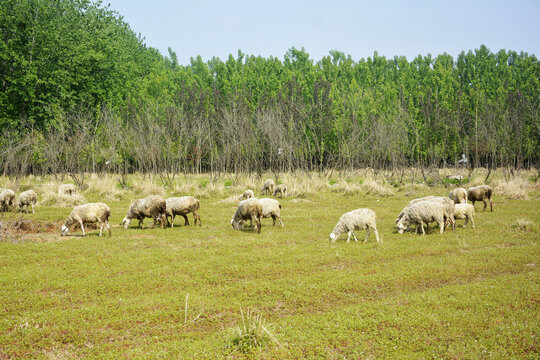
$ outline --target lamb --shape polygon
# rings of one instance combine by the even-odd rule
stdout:
[[[373,210],[366,208],[360,208],[343,214],[335,226],[330,235],[330,241],[335,242],[342,233],[346,231],[348,232],[347,243],[349,241],[352,234],[356,242],[358,241],[354,233],[354,230],[366,229],[366,236],[363,242],[366,242],[370,232],[370,227],[374,231],[378,244],[380,241],[376,225],[376,214]]]
[[[10,207],[12,207],[15,203],[15,193],[13,190],[9,189],[4,189],[4,190],[0,192],[0,203],[1,211],[9,211]]]
[[[398,232],[401,234],[412,225],[420,226],[423,235],[425,233],[423,224],[436,221],[440,229],[441,235],[444,231],[447,213],[446,205],[440,201],[426,200],[428,201],[421,201],[414,204],[404,210],[404,214],[397,224]]]
[[[473,205],[466,203],[462,203],[460,204],[456,204],[455,207],[454,215],[455,219],[465,219],[465,222],[464,227],[466,227],[469,221],[471,222],[472,226],[472,228],[475,228],[474,218],[475,214],[475,209]]]
[[[111,215],[111,210],[105,203],[89,203],[82,205],[76,206],[66,220],[62,227],[62,231],[61,236],[65,236],[71,227],[75,224],[80,224],[82,231],[82,235],[85,236],[85,231],[84,224],[95,223],[99,223],[100,227],[100,231],[99,236],[102,236],[103,228],[104,224],[106,226],[109,232],[109,236],[111,236],[111,230],[108,222]]]
[[[476,201],[484,201],[484,211],[486,210],[487,204],[486,199],[489,201],[491,212],[493,211],[492,197],[493,191],[491,187],[487,185],[482,185],[474,187],[467,189],[467,198],[472,202],[473,207]]]
[[[274,227],[277,219],[279,219],[282,229],[284,226],[280,213],[281,209],[281,205],[278,200],[273,199],[269,198],[264,198],[259,200],[262,205],[262,217],[267,218],[272,217],[273,221],[273,225]]]
[[[61,195],[66,195],[71,196],[75,194],[76,193],[76,189],[75,185],[71,184],[62,184],[59,188],[58,192],[60,196]]]
[[[185,225],[189,225],[187,214],[191,212],[193,214],[194,222],[195,226],[198,220],[200,226],[202,226],[200,216],[196,213],[200,206],[200,203],[198,199],[192,196],[185,196],[183,197],[173,197],[166,199],[166,217],[168,226],[173,227],[174,219],[176,215],[181,215],[185,221]],[[169,217],[171,217],[171,221],[169,224]]]
[[[280,185],[277,185],[274,192],[273,191],[273,196],[276,196],[278,193],[282,196],[280,197],[286,196],[287,190],[287,189],[286,185],[282,184],[278,184]]]
[[[254,196],[254,192],[251,190],[249,189],[245,191],[244,192],[239,198],[239,200],[244,200],[255,197]]]
[[[263,187],[259,190],[265,195],[274,193],[273,192],[273,191],[275,184],[273,180],[271,179],[267,179],[264,183]]]
[[[22,213],[24,207],[26,206],[26,212],[29,213],[28,209],[30,205],[32,208],[32,212],[35,213],[35,205],[37,202],[37,195],[35,191],[33,190],[28,190],[23,192],[19,195],[19,196],[17,200],[17,205]]]
[[[160,196],[154,195],[150,195],[143,199],[138,199],[133,202],[127,214],[123,220],[123,227],[127,229],[132,219],[139,219],[139,227],[143,228],[143,224],[144,218],[150,218],[154,219],[153,228],[159,219],[163,228],[164,228],[167,220],[166,217],[166,200]]]
[[[231,224],[234,229],[238,229],[242,228],[245,221],[249,219],[251,223],[255,222],[257,228],[257,232],[260,233],[261,231],[261,219],[263,215],[263,206],[259,199],[253,198],[252,198],[239,202],[237,210],[233,216],[231,220]]]
[[[466,203],[467,203],[467,190],[463,188],[456,188],[449,193],[448,197],[453,200],[455,204]]]

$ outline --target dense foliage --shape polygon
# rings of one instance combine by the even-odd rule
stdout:
[[[540,162],[540,121],[539,114],[540,64],[535,55],[503,50],[493,53],[484,45],[473,51],[463,52],[455,59],[449,54],[420,56],[410,61],[403,57],[388,58],[378,55],[357,61],[339,51],[332,51],[319,61],[314,61],[304,49],[291,48],[282,59],[246,55],[241,52],[225,61],[215,58],[207,62],[196,56],[187,66],[179,65],[173,50],[165,58],[157,50],[147,47],[118,14],[99,3],[83,0],[2,0],[0,11],[0,125],[3,135],[0,141],[0,156],[6,174],[94,171],[106,167],[119,172],[234,171],[260,171],[264,169],[320,169],[326,167],[350,168],[362,166],[384,167],[453,165],[463,152],[474,166],[533,166]]]

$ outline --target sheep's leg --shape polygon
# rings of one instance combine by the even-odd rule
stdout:
[[[281,224],[282,229],[284,226],[284,224],[281,218],[282,217],[278,217],[279,220]]]
[[[366,227],[366,236],[364,240],[364,242],[367,242],[368,237],[370,233],[370,228],[368,227],[370,226]]]
[[[82,231],[82,236],[85,236],[85,233],[84,224],[82,220],[80,220],[79,223],[81,227]]]
[[[474,229],[475,227],[474,219],[471,215],[470,219],[472,228]]]
[[[276,220],[276,216],[274,215],[272,215],[273,222],[273,226],[275,226]]]
[[[194,221],[195,227],[197,223],[198,220],[199,226],[202,226],[200,216],[195,212],[193,212]]]
[[[355,242],[358,242],[357,238],[354,233],[354,231],[351,231],[352,234],[355,240]]]
[[[421,232],[422,230],[422,235],[425,235],[425,230],[424,229],[423,222],[420,223]]]
[[[100,231],[99,236],[101,237],[102,235],[104,224],[103,222],[98,223],[100,224]]]
[[[260,234],[261,230],[261,217],[257,216],[255,219],[256,225],[258,230],[258,234]]]
[[[174,227],[173,223],[174,225],[174,219],[176,215],[173,213],[171,216],[170,214],[171,220],[169,224],[169,217],[170,216],[166,215],[167,221],[167,226],[172,228]]]
[[[438,224],[440,229],[440,233],[441,235],[444,231],[444,221],[439,223]]]
[[[490,208],[491,212],[493,212],[493,206],[491,197],[489,198]]]
[[[467,215],[466,214],[465,219],[464,226],[462,227],[466,228],[469,221],[469,216]]]
[[[483,211],[486,211],[487,205],[487,203],[485,199],[481,200],[483,201],[484,205]]]
[[[111,232],[110,226],[108,220],[105,220],[105,224],[107,228],[109,233],[109,237],[112,235]]]
[[[379,243],[380,241],[378,232],[376,227],[374,226],[372,227],[376,237],[377,242]]]
[[[189,222],[186,214],[181,214],[183,217],[185,221],[185,225],[184,223],[185,226],[189,226]]]
[[[34,215],[35,213],[34,204],[32,204],[32,211]]]
[[[145,218],[140,218],[139,221],[139,226],[142,230],[144,225],[144,223],[143,225],[144,219]]]
[[[353,231],[350,231],[348,232],[347,243],[349,243],[352,232]]]
[[[161,218],[162,228],[165,229],[166,227],[166,214],[164,213],[161,214]]]

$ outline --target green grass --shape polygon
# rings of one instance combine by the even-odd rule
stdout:
[[[412,198],[399,191],[394,197],[347,196],[324,190],[299,200],[293,197],[281,199],[284,228],[270,226],[273,220],[264,218],[262,232],[233,230],[229,223],[237,205],[219,201],[231,194],[202,198],[200,211],[203,227],[184,227],[182,218],[177,216],[175,229],[137,229],[135,220],[127,230],[119,226],[131,200],[106,201],[112,208],[113,237],[98,237],[95,230],[82,239],[79,229],[62,238],[57,232],[21,235],[0,242],[0,359],[36,358],[41,359],[150,359],[163,358],[345,359],[403,358],[486,359],[539,358],[540,302],[539,242],[540,199],[512,200],[494,196],[494,213],[483,212],[477,203],[476,229],[458,227],[441,235],[434,228],[425,236],[395,233],[394,218]],[[346,233],[334,244],[327,239],[341,213],[364,206],[376,211],[383,244],[378,246],[372,233],[367,243],[345,243]],[[245,354],[233,346],[230,334],[244,322],[240,309],[250,309],[263,317],[276,340]],[[22,217],[43,222],[60,222],[71,212],[70,208],[38,207],[35,214]],[[425,189],[414,195],[447,194],[448,188]],[[512,225],[521,218],[534,224],[524,232]],[[96,194],[84,193],[89,202],[100,200]],[[4,218],[22,215],[4,214]]]

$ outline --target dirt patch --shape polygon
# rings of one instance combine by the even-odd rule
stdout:
[[[6,237],[12,235],[36,234],[47,233],[52,233],[59,232],[61,228],[63,221],[59,220],[55,222],[51,222],[32,220],[21,218],[17,218],[19,219],[15,219],[4,221],[0,224],[0,237]]]

